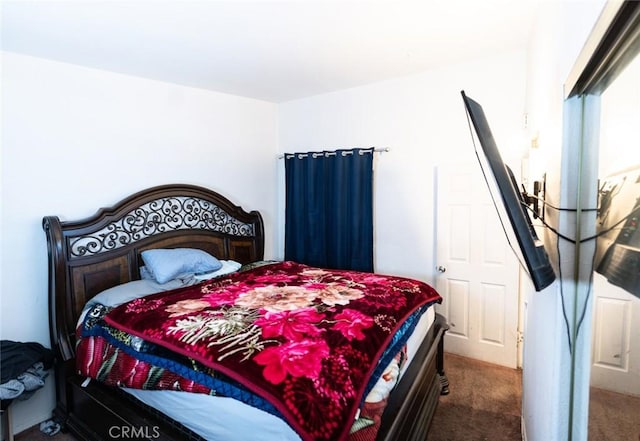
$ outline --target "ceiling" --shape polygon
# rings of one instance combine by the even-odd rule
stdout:
[[[426,0],[419,1],[381,0],[195,1],[166,0],[126,1],[18,1],[2,0],[2,46],[4,50],[126,74],[275,102],[281,102],[352,87],[414,73],[473,57],[524,47],[532,28],[538,2],[534,0]]]

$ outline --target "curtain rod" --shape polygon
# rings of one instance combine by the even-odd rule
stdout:
[[[311,152],[301,153],[297,152],[295,153],[287,153],[279,155],[277,159],[281,159],[285,158],[285,155],[303,155],[303,157],[307,156],[310,154],[314,155],[314,157],[326,155],[334,155],[337,153],[333,152],[319,151],[317,152]],[[380,148],[374,148],[373,151],[374,152],[382,153],[391,151],[389,147],[382,147]],[[359,150],[368,150],[368,148],[359,148]],[[352,150],[358,149],[357,147]],[[345,154],[350,154],[349,152]]]

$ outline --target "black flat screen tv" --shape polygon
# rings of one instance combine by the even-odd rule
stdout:
[[[609,282],[640,298],[640,233],[639,229],[640,217],[640,167],[635,167],[623,172],[602,179],[599,191],[599,206],[597,218],[597,234],[596,271],[606,277]]]
[[[493,197],[494,201],[501,201],[503,210],[498,209],[498,213],[505,212],[518,245],[518,250],[514,249],[516,253],[521,264],[529,275],[536,291],[540,291],[547,287],[555,280],[556,276],[542,242],[539,240],[526,207],[525,201],[513,174],[509,168],[503,161],[492,134],[482,107],[462,91],[462,96],[472,131],[472,139],[474,133],[481,146],[481,152],[476,147],[476,153],[491,192],[499,192],[499,197]],[[495,182],[495,188],[489,181],[491,175]],[[484,161],[488,167],[483,166]],[[485,168],[489,169],[488,174]],[[502,224],[506,227],[506,222]]]

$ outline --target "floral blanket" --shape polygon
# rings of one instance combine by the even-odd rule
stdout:
[[[369,379],[380,374],[404,344],[401,331],[432,303],[441,301],[440,296],[427,284],[406,278],[348,271],[319,269],[292,262],[281,262],[172,291],[150,295],[122,305],[108,312],[81,340],[81,345],[101,344],[101,339],[124,341],[130,354],[132,348],[151,357],[169,359],[181,366],[189,365],[183,360],[191,360],[195,372],[220,381],[236,391],[247,392],[282,416],[304,440],[339,440],[347,438],[355,416],[371,385]],[[202,388],[196,384],[212,384],[182,372],[176,372],[184,378],[196,379],[195,384],[183,384],[184,389],[210,394],[210,389]],[[105,367],[89,364],[85,373],[97,378]]]

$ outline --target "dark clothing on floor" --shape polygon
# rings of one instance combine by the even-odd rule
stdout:
[[[14,398],[27,399],[38,389],[42,387],[48,370],[53,366],[54,356],[52,351],[35,342],[24,343],[7,340],[0,340],[0,408],[5,410]]]

